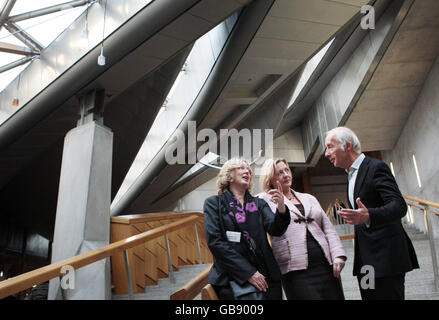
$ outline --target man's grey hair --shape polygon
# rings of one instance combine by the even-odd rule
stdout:
[[[346,127],[337,127],[325,133],[327,138],[328,137],[334,136],[336,139],[340,144],[343,151],[345,150],[346,142],[348,141],[352,144],[353,148],[354,151],[359,154],[361,153],[361,145],[359,140],[355,133],[350,129]]]

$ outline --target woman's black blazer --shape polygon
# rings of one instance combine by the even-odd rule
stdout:
[[[204,207],[204,222],[207,244],[214,258],[214,262],[208,278],[208,284],[227,286],[230,280],[234,280],[240,284],[244,284],[257,270],[245,257],[248,251],[244,243],[237,243],[228,241],[225,231],[237,231],[232,219],[224,205],[221,205],[221,212],[219,212],[219,196],[212,196],[205,200]],[[252,198],[258,207],[258,211],[251,213],[247,213],[246,220],[248,231],[258,246],[262,251],[269,274],[268,277],[274,280],[280,280],[281,274],[267,239],[267,232],[271,235],[278,236],[282,235],[286,230],[290,222],[290,215],[277,212],[274,215],[269,206],[264,200],[257,198]],[[221,217],[225,229],[223,231],[219,220]]]

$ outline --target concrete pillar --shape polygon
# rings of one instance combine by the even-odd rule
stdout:
[[[112,156],[113,133],[107,128],[95,121],[94,116],[87,116],[82,104],[81,108],[82,114],[79,126],[71,130],[66,136],[64,146],[57,208],[54,238],[52,249],[52,263],[86,252],[93,250],[108,244],[110,239],[110,212]],[[81,299],[111,299],[111,284],[109,259],[104,259],[74,271],[73,273],[68,272],[69,281],[56,278],[50,281],[48,299],[64,299],[68,300]],[[91,108],[87,108],[91,115],[97,113]],[[94,92],[92,96],[92,105],[95,101]]]

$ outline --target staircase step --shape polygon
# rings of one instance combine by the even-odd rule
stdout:
[[[170,300],[170,295],[179,289],[183,286],[189,281],[194,278],[207,268],[211,266],[211,264],[199,264],[197,265],[191,265],[179,266],[177,271],[174,271],[174,275],[175,281],[173,282],[168,278],[161,278],[157,280],[157,285],[147,286],[145,288],[145,293],[137,293],[132,296],[134,300]],[[129,294],[123,294],[121,295],[113,295],[113,300],[129,300]],[[200,294],[193,300],[198,300],[202,299]]]
[[[412,227],[406,227],[407,233],[412,240],[419,261],[420,267],[406,274],[405,282],[406,300],[439,300],[439,293],[435,286],[431,257],[430,244],[426,234]],[[134,300],[169,300],[171,294],[180,288],[211,265],[212,264],[204,264],[200,265],[190,265],[180,266],[174,274],[176,283],[172,283],[169,278],[159,279],[157,285],[145,287],[145,293],[135,294]],[[361,297],[356,277],[352,276],[353,260],[354,254],[353,241],[351,239],[342,241],[348,259],[341,275],[346,300],[361,300]],[[119,300],[125,300],[129,299],[129,295],[114,295],[112,299]],[[343,234],[345,230],[343,225],[339,225],[335,227]],[[439,239],[435,240],[436,247],[439,251]],[[201,296],[200,294],[193,300],[200,300]]]
[[[436,288],[434,281],[430,244],[428,237],[425,233],[414,228],[406,228],[407,233],[411,239],[417,255],[420,268],[407,273],[405,280],[405,288],[406,300],[439,300],[439,293]],[[348,260],[341,274],[343,287],[346,300],[361,300],[357,279],[352,276],[354,249],[352,245],[352,240],[344,240],[343,243]],[[439,248],[439,240],[435,240],[436,248]]]

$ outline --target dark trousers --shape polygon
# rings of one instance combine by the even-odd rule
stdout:
[[[265,300],[282,300],[282,291],[281,282],[279,281],[275,281],[268,279],[266,279],[268,286],[268,288],[265,294]],[[219,286],[213,285],[214,289],[218,296],[219,300],[234,300],[233,292],[232,291],[230,286]]]
[[[381,278],[375,278],[375,289],[361,289],[361,280],[362,276],[358,276],[357,279],[359,284],[361,296],[362,300],[405,300],[405,273],[400,275],[392,276]]]

